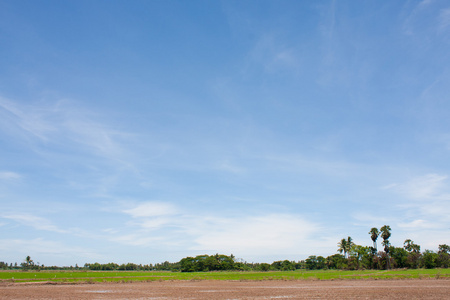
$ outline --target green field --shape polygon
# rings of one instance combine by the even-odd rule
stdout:
[[[332,270],[308,271],[303,270],[291,271],[251,272],[204,272],[184,273],[178,272],[124,271],[42,271],[38,272],[28,271],[0,271],[0,280],[19,282],[41,281],[64,282],[96,282],[119,281],[151,281],[174,280],[326,280],[349,279],[394,279],[417,278],[450,278],[450,269],[411,269],[405,270],[391,270],[387,271],[383,270],[348,271]]]

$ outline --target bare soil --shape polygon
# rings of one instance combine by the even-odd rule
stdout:
[[[407,280],[362,280],[296,281],[172,281],[150,282],[78,284],[24,283],[10,283],[6,282],[0,283],[0,299],[450,299],[450,280],[442,279],[411,279]]]

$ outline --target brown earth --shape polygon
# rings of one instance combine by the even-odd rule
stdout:
[[[350,280],[310,281],[172,281],[150,282],[116,283],[76,284],[24,283],[8,283],[4,282],[0,284],[0,299],[450,299],[450,280],[440,279],[410,279],[408,280]]]

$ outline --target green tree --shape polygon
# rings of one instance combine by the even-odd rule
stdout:
[[[21,262],[21,266],[25,269],[33,268],[34,266],[34,261],[30,258],[32,257],[28,256],[24,259],[26,260],[22,263]]]
[[[194,257],[187,257],[182,259],[177,263],[172,265],[172,269],[179,269],[183,272],[192,272],[209,271],[230,270],[241,269],[245,265],[240,263],[235,263],[233,255],[229,256],[216,254],[211,256],[207,255],[201,255]],[[167,270],[171,266],[167,266]]]
[[[402,248],[408,252],[406,262],[406,266],[410,268],[414,268],[414,269],[419,267],[421,256],[422,256],[420,252],[420,245],[414,243],[411,239],[407,239],[404,243],[404,247]]]
[[[349,253],[356,265],[354,269],[366,268],[370,268],[372,264],[373,258],[372,251],[371,247],[363,246],[354,244],[351,249]]]
[[[295,266],[294,263],[288,260],[284,260],[282,263],[282,268],[280,268],[284,271],[293,270],[295,270]]]
[[[438,253],[445,253],[450,254],[450,246],[449,246],[445,244],[440,244],[438,249]]]
[[[0,262],[0,268],[3,269],[7,269],[8,267],[8,263],[4,262]]]
[[[335,255],[328,256],[326,259],[326,264],[329,270],[330,269],[343,269],[347,268],[347,261],[343,255],[341,254],[333,254]]]
[[[325,258],[322,256],[317,256],[317,269],[325,269],[326,267],[326,258]]]
[[[420,245],[414,243],[411,239],[406,239],[404,243],[404,249],[411,253],[412,252],[416,253],[420,253]]]
[[[373,242],[373,253],[376,254],[378,250],[377,249],[377,241],[379,234],[380,234],[378,229],[375,227],[373,227],[369,232],[370,235]]]
[[[260,265],[259,263],[258,269],[261,271],[268,271],[270,268],[270,264],[266,263],[261,263]]]
[[[386,268],[389,269],[390,269],[390,255],[389,257],[390,244],[389,239],[391,235],[391,229],[389,225],[384,225],[384,226],[380,228],[381,238],[382,236],[383,240],[382,244],[384,247],[384,248],[386,255]]]
[[[344,257],[347,258],[347,252],[348,254],[350,250],[354,244],[351,237],[349,235],[347,239],[343,238],[338,244],[338,252],[342,253],[342,252],[344,253]]]
[[[445,244],[440,244],[438,250],[438,257],[436,262],[437,266],[437,267],[448,268],[450,265],[450,246],[449,246]]]
[[[317,256],[311,255],[305,260],[306,268],[310,270],[323,269],[327,268],[326,267],[326,260],[325,258],[321,256]]]
[[[192,272],[199,271],[197,268],[196,264],[196,260],[192,257],[188,257],[181,259],[180,263],[181,267],[180,265],[181,272]]]
[[[346,258],[347,248],[347,241],[344,237],[338,244],[338,252],[340,253],[344,253],[344,258]]]
[[[391,246],[390,249],[391,256],[393,259],[394,263],[394,267],[398,268],[402,268],[407,267],[407,263],[409,254],[404,248],[396,247]]]
[[[428,269],[435,268],[436,266],[436,262],[438,258],[438,254],[430,250],[425,250],[425,251],[422,256],[422,266]]]

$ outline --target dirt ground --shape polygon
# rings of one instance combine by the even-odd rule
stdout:
[[[0,299],[286,299],[435,299],[450,299],[450,280],[422,279],[420,280],[351,280],[315,281],[175,281],[153,282],[117,283],[73,284],[0,283]]]

